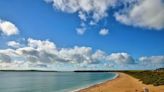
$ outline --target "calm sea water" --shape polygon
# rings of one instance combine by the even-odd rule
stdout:
[[[115,73],[101,72],[89,72],[85,73],[69,72],[0,72],[0,92],[68,92],[91,85],[107,80],[112,79],[117,75]]]

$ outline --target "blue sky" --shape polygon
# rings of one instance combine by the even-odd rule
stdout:
[[[164,21],[164,17],[162,17],[163,13],[163,1],[161,0],[154,1],[155,5],[151,5],[153,2],[146,0],[142,2],[138,0],[139,5],[128,2],[129,1],[135,1],[133,0],[126,0],[124,1],[133,7],[128,7],[128,11],[124,12],[126,8],[124,10],[124,4],[116,0],[102,0],[102,5],[90,6],[88,9],[90,10],[85,9],[82,5],[86,7],[86,3],[82,4],[81,0],[77,0],[76,4],[81,5],[81,7],[70,6],[72,2],[73,4],[73,0],[60,0],[64,2],[59,4],[59,0],[46,0],[48,1],[40,0],[0,0],[0,16],[1,24],[6,21],[11,22],[18,29],[19,33],[15,35],[5,35],[4,31],[0,31],[0,47],[3,51],[9,48],[15,50],[22,48],[28,47],[28,39],[36,40],[41,42],[46,40],[53,43],[59,49],[65,48],[74,49],[74,46],[83,47],[88,47],[92,49],[93,55],[98,49],[106,53],[108,58],[113,54],[117,56],[113,59],[111,56],[110,60],[106,60],[108,65],[109,61],[114,61],[118,62],[127,60],[119,60],[120,56],[121,55],[125,58],[130,59],[120,53],[126,53],[133,58],[135,62],[139,62],[141,57],[146,57],[146,61],[151,62],[155,61],[159,62],[162,67],[164,63]],[[12,41],[19,43],[19,48],[13,48],[10,44],[6,44]],[[146,5],[145,11],[146,11],[145,15],[140,11],[134,9],[139,9]],[[86,19],[82,19],[80,16],[81,11]],[[17,61],[14,57],[10,57],[13,62]],[[66,6],[64,1],[68,1],[70,3]],[[81,29],[82,33],[78,33],[77,29]],[[96,0],[94,0],[88,3],[96,3]],[[94,13],[99,17],[93,18]],[[89,24],[91,21],[95,23],[93,25]],[[149,8],[155,9],[150,12]],[[0,59],[4,60],[2,54]],[[120,66],[114,65],[119,69]],[[130,14],[131,11],[136,13]],[[103,31],[101,34],[102,29],[104,29],[105,33]],[[154,6],[162,6],[155,8]],[[138,14],[141,12],[142,16]],[[135,15],[136,19],[135,17],[129,15]],[[155,19],[150,22],[151,18],[152,19]],[[150,18],[148,21],[147,16]],[[105,61],[103,59],[99,61]],[[66,63],[64,66],[68,66]],[[97,8],[101,10],[96,10]],[[147,14],[152,14],[150,16]],[[2,30],[4,28],[0,28]],[[153,58],[159,59],[157,60]],[[36,62],[40,62],[39,60]],[[154,14],[157,13],[158,15]],[[118,16],[115,15],[118,14]]]

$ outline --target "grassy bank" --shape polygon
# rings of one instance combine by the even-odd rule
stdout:
[[[124,73],[128,74],[138,79],[144,83],[145,84],[153,84],[155,86],[164,85],[164,71],[156,72],[158,71],[124,71]]]

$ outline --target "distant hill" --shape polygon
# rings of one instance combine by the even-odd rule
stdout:
[[[112,71],[106,70],[76,70],[73,72],[110,72]]]
[[[159,68],[154,71],[164,71],[164,68]]]
[[[0,70],[0,72],[56,72],[58,71],[54,71],[44,70]]]

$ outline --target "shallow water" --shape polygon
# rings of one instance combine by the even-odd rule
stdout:
[[[95,84],[95,83],[99,83],[99,82],[111,79],[113,79],[116,75],[115,73],[103,72],[87,72],[83,73],[79,72],[0,72],[0,92],[66,92],[71,91],[84,87]]]

